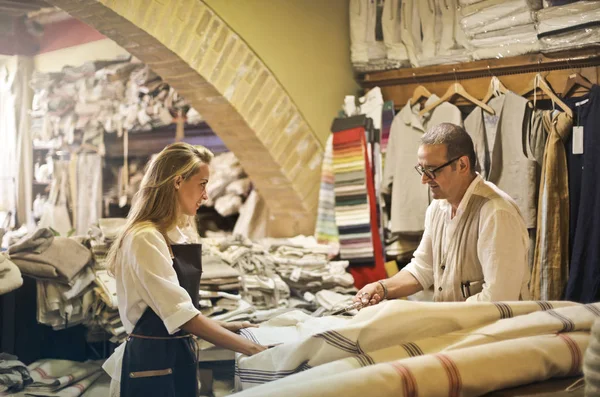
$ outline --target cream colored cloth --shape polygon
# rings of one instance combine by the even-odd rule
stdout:
[[[51,238],[44,235],[43,238],[39,236],[39,230],[28,236],[9,248],[9,253],[12,261],[18,266],[22,273],[36,278],[47,279],[55,279],[60,282],[70,284],[73,279],[91,260],[91,252],[84,246],[73,239],[65,237],[57,237]]]
[[[590,326],[600,315],[600,304],[582,305],[570,302],[444,303],[420,303],[404,301],[392,301],[365,309],[343,326],[268,350],[258,355],[238,359],[237,387],[249,388],[238,396],[279,396],[284,389],[286,394],[295,396],[328,395],[362,396],[370,394],[369,390],[377,390],[380,395],[408,396],[423,395],[445,395],[478,396],[494,390],[544,380],[553,376],[575,375],[581,372],[583,353],[588,343]],[[432,377],[439,381],[431,382]]]
[[[13,263],[2,253],[0,253],[0,295],[8,293],[22,286],[23,282],[22,276],[20,271],[17,266]]]

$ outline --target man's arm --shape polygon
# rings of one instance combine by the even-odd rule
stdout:
[[[433,284],[433,250],[432,241],[429,231],[429,218],[430,206],[427,211],[425,225],[425,229],[423,236],[419,245],[415,252],[412,260],[404,269],[393,276],[380,282],[370,283],[363,287],[353,299],[355,303],[360,301],[365,305],[373,305],[379,303],[383,298],[392,299],[404,297],[415,293],[429,287]],[[385,296],[384,288],[381,284],[382,282],[387,290],[387,296]]]
[[[528,239],[522,221],[513,214],[505,210],[495,210],[480,228],[477,250],[484,277],[483,291],[468,298],[467,301],[512,301],[519,300],[521,288],[528,269]]]

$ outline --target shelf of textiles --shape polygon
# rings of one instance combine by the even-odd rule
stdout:
[[[402,108],[413,95],[416,88],[423,85],[432,93],[442,97],[454,82],[460,83],[468,93],[477,98],[486,97],[491,77],[498,77],[506,88],[530,100],[534,99],[532,86],[536,75],[540,74],[549,84],[557,95],[562,96],[570,76],[576,73],[580,74],[592,83],[597,83],[600,69],[600,54],[596,47],[545,54],[534,54],[453,64],[401,69],[363,74],[360,78],[362,87],[367,90],[377,86],[381,88],[383,96],[386,100],[393,100],[397,110]],[[576,86],[570,94],[576,96],[587,91]],[[459,98],[454,102],[458,107],[469,103],[464,99]],[[543,92],[536,92],[535,99],[549,99]]]

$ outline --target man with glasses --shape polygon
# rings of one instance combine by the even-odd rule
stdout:
[[[411,262],[403,269],[392,277],[369,284],[362,288],[354,298],[354,302],[360,302],[365,306],[376,304],[383,300],[408,296],[422,290],[433,288],[433,301],[505,301],[529,299],[528,286],[529,277],[528,258],[529,237],[524,221],[514,200],[490,182],[484,181],[474,169],[476,158],[472,140],[462,127],[448,123],[442,123],[432,128],[422,137],[418,152],[418,163],[415,168],[423,184],[427,184],[434,200],[427,209],[423,236]]]

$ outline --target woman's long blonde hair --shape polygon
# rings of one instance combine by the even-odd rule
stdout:
[[[122,242],[129,234],[145,226],[153,225],[164,235],[175,226],[190,220],[187,216],[185,220],[179,217],[179,206],[174,182],[177,176],[187,179],[197,173],[201,165],[210,163],[213,157],[212,152],[201,146],[194,146],[186,143],[178,142],[167,146],[151,161],[145,173],[138,192],[134,195],[125,226],[113,243],[107,255],[107,267],[114,276]]]

